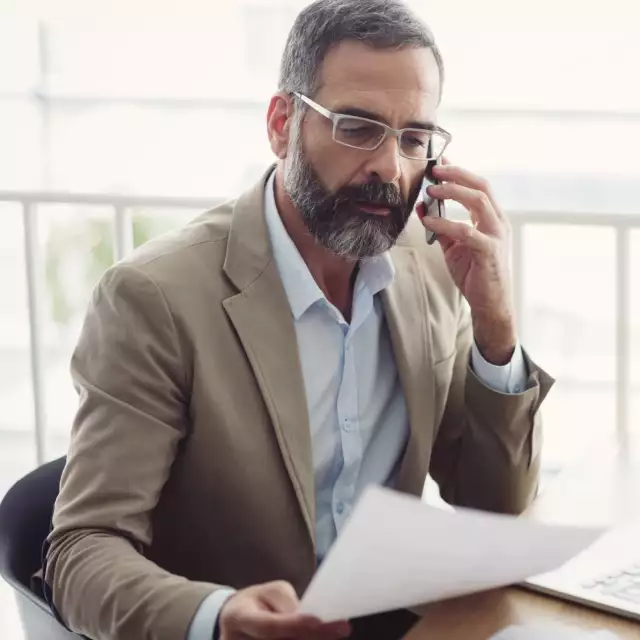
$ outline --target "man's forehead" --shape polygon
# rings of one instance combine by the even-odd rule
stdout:
[[[425,48],[375,49],[354,41],[345,41],[330,50],[321,67],[318,97],[322,96],[331,101],[333,105],[325,104],[329,109],[339,103],[350,102],[350,106],[365,107],[371,106],[371,101],[375,102],[378,109],[393,112],[404,110],[420,111],[424,115],[434,114],[439,101],[440,89],[440,76],[435,58],[431,50]]]

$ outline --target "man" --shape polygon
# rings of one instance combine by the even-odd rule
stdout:
[[[397,0],[319,0],[300,13],[285,47],[279,89],[267,109],[267,133],[278,163],[250,191],[202,216],[184,229],[152,242],[106,273],[94,294],[72,365],[80,403],[49,542],[45,575],[60,617],[75,631],[100,640],[158,639],[335,638],[349,634],[348,622],[327,624],[296,613],[297,602],[367,484],[375,483],[420,496],[429,471],[450,503],[512,513],[520,512],[534,496],[538,477],[540,433],[538,409],[552,381],[523,354],[516,335],[509,269],[510,229],[486,182],[468,170],[449,164],[433,170],[444,185],[420,192],[427,163],[441,156],[450,136],[435,124],[442,88],[442,61],[429,31]],[[413,215],[418,196],[457,201],[469,210],[474,226],[426,216],[423,203]],[[427,245],[424,227],[438,236],[439,244]]]

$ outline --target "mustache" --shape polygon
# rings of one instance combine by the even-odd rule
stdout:
[[[387,183],[367,183],[360,185],[348,185],[341,188],[335,193],[335,206],[338,207],[344,204],[355,202],[365,203],[395,209],[407,206],[398,189],[395,185]]]

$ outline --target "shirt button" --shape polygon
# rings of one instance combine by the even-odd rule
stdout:
[[[340,515],[344,512],[344,510],[345,506],[343,502],[338,502],[336,506],[336,510],[339,516]]]
[[[345,432],[347,432],[351,431],[352,426],[352,422],[350,420],[346,419],[344,419],[343,422],[343,428]]]

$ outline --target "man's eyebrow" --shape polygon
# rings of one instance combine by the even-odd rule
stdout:
[[[379,114],[357,107],[343,106],[345,107],[337,107],[333,112],[337,114],[356,116],[370,119],[390,126],[387,120]],[[435,123],[422,121],[410,121],[400,128],[411,128],[427,130],[432,130],[436,127]]]

